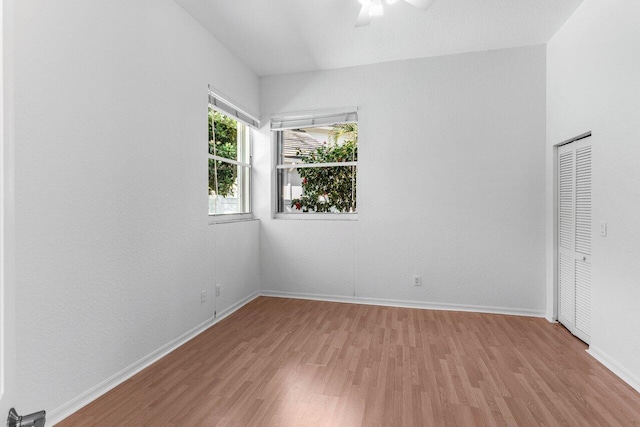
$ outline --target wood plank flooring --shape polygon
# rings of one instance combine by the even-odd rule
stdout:
[[[587,354],[585,344],[571,336],[563,327],[538,318],[386,307],[260,297],[62,422],[58,426],[247,426],[252,425],[299,426],[492,426],[497,425],[640,426],[640,395]]]

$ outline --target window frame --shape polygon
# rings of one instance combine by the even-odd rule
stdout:
[[[359,211],[353,212],[286,212],[282,203],[281,193],[283,185],[279,171],[285,169],[289,169],[293,166],[281,162],[283,158],[284,131],[288,129],[299,129],[349,123],[359,124],[356,107],[338,109],[282,114],[271,117],[271,136],[273,151],[272,177],[273,176],[272,218],[276,219],[348,221],[357,220]],[[297,164],[295,168],[340,167],[355,167],[357,176],[358,160],[346,162],[335,162],[308,164]],[[357,177],[354,185],[357,185]]]
[[[209,224],[250,220],[254,219],[253,208],[253,150],[254,130],[259,128],[259,121],[251,115],[227,100],[209,87],[209,98],[207,116],[211,109],[236,121],[238,125],[237,134],[238,145],[237,152],[237,159],[231,159],[211,154],[209,150],[209,141],[207,135],[207,170],[209,170],[209,162],[212,160],[238,166],[238,198],[244,212],[222,213],[214,213],[208,212]],[[244,180],[245,172],[248,177]]]

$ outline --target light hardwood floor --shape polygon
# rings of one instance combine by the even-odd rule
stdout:
[[[587,354],[585,344],[571,336],[562,326],[537,318],[456,312],[438,311],[261,297],[57,425],[62,426],[211,426],[215,425],[344,426],[446,426],[505,425],[534,426],[640,425],[640,395]]]

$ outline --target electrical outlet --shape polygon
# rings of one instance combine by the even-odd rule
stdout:
[[[206,292],[207,291],[203,290],[201,292],[201,303],[205,303],[206,301]]]
[[[215,290],[216,288],[216,296],[220,296],[221,289],[221,285],[219,284],[217,284]]]
[[[413,278],[413,285],[416,286],[421,286],[422,284],[421,280],[421,276],[418,275],[414,275]]]

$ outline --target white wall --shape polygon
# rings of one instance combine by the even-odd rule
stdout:
[[[270,219],[272,150],[267,143],[259,144],[255,152],[257,188],[255,206],[261,220],[262,289],[281,293],[318,294],[411,302],[427,305],[470,306],[482,310],[543,314],[545,306],[545,171],[545,46],[530,47],[388,63],[323,72],[267,77],[261,79],[261,113],[265,123],[271,114],[357,105],[359,110],[358,222],[301,221]],[[423,276],[423,287],[413,287],[411,279],[414,274]],[[391,198],[400,209],[388,210]],[[270,139],[265,126],[262,139]]]
[[[60,408],[101,382],[212,318],[214,309],[214,282],[219,278],[228,285],[216,308],[220,311],[258,290],[257,250],[235,254],[240,266],[217,262],[214,270],[214,253],[233,259],[233,253],[220,250],[237,232],[238,240],[232,240],[231,251],[242,252],[258,245],[258,228],[254,222],[208,226],[207,205],[207,84],[211,84],[254,115],[258,110],[258,79],[171,0],[105,0],[88,2],[32,0],[17,2],[16,35],[16,167],[17,313],[19,409],[22,414],[41,409],[60,414]],[[205,289],[209,297],[205,304],[200,304],[200,291]],[[229,274],[224,268],[246,270],[240,275]]]
[[[640,272],[640,100],[640,3],[634,0],[618,0],[608,1],[586,0],[548,44],[547,206],[548,289],[553,288],[553,145],[590,130],[592,134],[593,177],[592,312],[591,352],[640,390],[640,385]],[[602,220],[608,222],[608,237],[599,237],[599,224]]]
[[[215,308],[218,317],[222,316],[237,308],[237,304],[260,290],[259,220],[252,220],[235,223],[219,223],[211,226],[209,232],[211,236],[208,240],[213,243],[214,274],[214,285],[219,284],[221,289],[220,296],[215,299]]]
[[[0,192],[0,418],[9,412],[10,408],[15,406],[15,369],[16,344],[15,335],[15,215],[14,172],[14,137],[13,66],[13,13],[15,4],[13,0],[1,0],[0,5]]]

